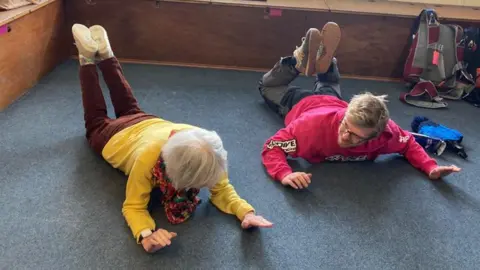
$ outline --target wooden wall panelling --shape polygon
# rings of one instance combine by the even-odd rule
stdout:
[[[120,58],[154,61],[211,65],[223,65],[261,69],[270,68],[282,56],[291,54],[299,43],[307,28],[305,23],[307,12],[299,10],[284,10],[281,17],[264,18],[265,9],[261,7],[240,7],[224,5],[161,2],[160,8],[155,8],[152,1],[125,1],[120,4],[115,1],[97,1],[95,5],[88,5],[83,1],[68,1],[68,13],[72,23],[80,23],[88,25],[101,24],[107,29],[115,54]]]
[[[311,12],[307,16],[307,25],[320,28],[328,21],[334,21],[339,24],[342,30],[342,39],[336,54],[339,66],[343,74],[347,75],[365,77],[390,78],[402,78],[404,65],[409,49],[408,39],[414,18],[387,15],[383,16],[379,15],[369,15],[338,13],[333,13],[321,14]],[[444,19],[440,18],[440,22],[444,24],[457,24],[463,27],[475,26],[480,27],[480,22],[468,22],[461,20]]]
[[[342,39],[336,54],[339,66],[343,74],[348,75],[393,78],[401,77],[403,70],[403,64],[408,52],[407,40],[413,19],[395,17],[364,15],[357,15],[337,13],[327,13],[325,14],[311,13],[307,15],[307,25],[321,29],[327,21],[333,21],[339,24],[342,31]]]
[[[405,18],[334,13],[326,11],[283,10],[281,17],[264,18],[265,9],[261,7],[243,7],[201,4],[162,2],[160,8],[154,8],[152,1],[140,1],[135,3],[125,2],[121,4],[105,0],[97,0],[96,5],[89,5],[82,1],[69,1],[68,8],[72,23],[76,22],[88,25],[99,24],[106,26],[117,57],[136,60],[208,65],[232,66],[257,69],[268,69],[282,56],[291,55],[296,46],[301,44],[301,38],[309,27],[321,28],[327,21],[335,21],[342,27],[343,37],[337,55],[344,75],[383,77],[401,77],[403,59],[406,57],[405,48],[409,28],[413,19]]]
[[[413,7],[400,16],[389,14],[356,14],[343,10],[317,10],[283,9],[281,17],[265,18],[265,7],[202,3],[161,2],[159,8],[155,8],[155,1],[149,0],[130,1],[124,0],[94,0],[95,4],[91,6],[84,1],[67,1],[67,8],[70,25],[76,22],[88,25],[100,24],[106,27],[115,53],[118,58],[142,62],[154,62],[192,65],[223,66],[262,70],[269,69],[282,56],[291,55],[308,28],[313,27],[321,28],[327,21],[335,21],[341,26],[343,36],[337,55],[340,67],[344,75],[380,78],[401,78],[405,59],[409,50],[407,42],[411,26],[417,13],[413,10],[421,7]],[[441,19],[442,23],[458,23],[465,27],[471,24]],[[76,54],[76,50],[72,45],[72,54]]]
[[[40,79],[54,68],[60,63],[69,57],[69,53],[65,31],[65,22],[63,1],[55,1],[29,14],[10,22],[11,32],[1,35],[0,36],[0,112],[22,95]]]

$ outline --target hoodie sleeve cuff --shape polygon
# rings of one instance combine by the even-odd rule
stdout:
[[[287,168],[287,169],[282,170],[276,174],[276,180],[280,182],[281,181],[287,176],[287,175],[292,173],[292,170]]]
[[[241,221],[243,221],[243,220],[246,215],[247,214],[251,212],[252,212],[254,215],[256,211],[255,210],[251,205],[247,204],[246,204],[242,206],[236,213],[237,218]]]
[[[434,160],[430,160],[430,161],[426,163],[423,167],[423,171],[429,176],[433,169],[434,170],[438,165]]]

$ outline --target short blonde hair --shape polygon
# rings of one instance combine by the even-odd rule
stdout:
[[[349,104],[346,113],[347,118],[352,121],[352,124],[360,128],[368,128],[375,129],[377,133],[381,133],[385,128],[390,118],[388,109],[386,105],[387,99],[387,95],[380,95],[376,96],[369,92],[366,93],[354,95]]]
[[[227,172],[227,151],[223,148],[223,144],[221,139],[216,132],[198,128],[194,128],[180,131],[171,136],[165,144],[162,150],[162,155],[164,159],[166,168],[166,172],[172,182],[172,185],[177,189],[191,188],[212,187],[218,182],[223,174]]]

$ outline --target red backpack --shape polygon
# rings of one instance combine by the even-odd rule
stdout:
[[[432,9],[424,9],[417,17],[412,27],[409,39],[410,47],[408,56],[405,63],[403,74],[404,79],[409,85],[410,92],[404,93],[400,96],[400,100],[411,105],[426,108],[444,108],[448,105],[443,99],[461,99],[466,88],[470,87],[473,82],[472,77],[466,71],[466,67],[463,60],[465,46],[463,28],[459,25],[439,23],[437,13]]]

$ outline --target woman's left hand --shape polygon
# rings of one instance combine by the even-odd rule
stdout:
[[[247,229],[252,227],[256,227],[271,228],[273,225],[273,223],[272,223],[261,216],[258,216],[251,212],[246,214],[241,224],[241,225],[243,229]]]

